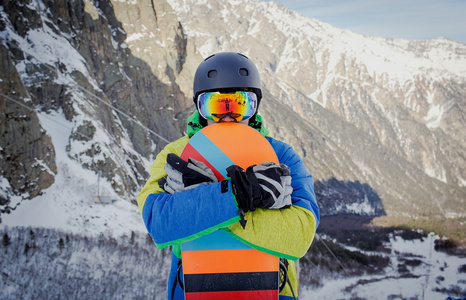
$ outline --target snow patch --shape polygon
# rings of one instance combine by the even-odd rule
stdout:
[[[444,109],[441,105],[433,105],[429,110],[426,117],[424,119],[426,123],[426,126],[430,129],[434,129],[439,127],[445,110]]]
[[[375,215],[375,208],[374,208],[370,205],[366,195],[365,201],[361,203],[356,203],[356,202],[349,204],[351,205],[346,205],[347,210],[355,214],[364,215]]]

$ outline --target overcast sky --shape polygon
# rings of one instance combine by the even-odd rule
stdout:
[[[306,16],[311,17],[343,29],[349,29],[354,32],[373,36],[412,39],[429,39],[441,36],[466,43],[466,0],[273,0]]]

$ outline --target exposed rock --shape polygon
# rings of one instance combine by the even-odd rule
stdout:
[[[0,82],[0,133],[0,175],[8,180],[13,193],[30,199],[35,197],[54,182],[54,176],[57,172],[54,147],[50,138],[42,128],[36,115],[33,107],[17,73],[6,48],[0,44],[0,68],[2,72],[2,78]],[[1,201],[3,205],[8,205],[9,201],[6,197]],[[22,99],[18,101],[14,99]]]

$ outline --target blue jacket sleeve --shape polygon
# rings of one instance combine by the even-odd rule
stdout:
[[[228,226],[238,221],[239,219],[236,203],[232,196],[230,182],[226,181],[221,183],[216,183],[200,186],[194,189],[172,195],[165,193],[150,194],[147,198],[144,205],[142,217],[149,232],[153,238],[157,246],[162,249],[170,245],[179,244],[196,238],[200,236]]]

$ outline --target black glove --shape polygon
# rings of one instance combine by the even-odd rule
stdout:
[[[165,170],[168,176],[159,180],[159,185],[167,192],[171,194],[192,189],[200,185],[213,183],[218,181],[212,170],[203,163],[192,158],[188,158],[188,163],[173,153],[167,154],[167,162],[165,166]]]
[[[249,174],[253,172],[261,189],[261,200],[253,205],[256,207],[261,208],[278,209],[288,207],[290,207],[292,203],[291,196],[293,189],[291,185],[291,181],[290,170],[288,166],[284,164],[276,164],[272,162],[267,162],[261,164],[249,167],[245,173]]]
[[[267,162],[258,165],[250,166],[246,171],[237,165],[233,165],[227,168],[227,176],[231,178],[233,189],[238,205],[239,209],[244,212],[253,211],[257,208],[262,208],[277,209],[291,206],[291,194],[293,190],[291,186],[291,179],[289,167],[283,164],[278,165],[272,162]]]
[[[246,173],[245,170],[237,165],[232,165],[226,169],[227,173],[227,176],[231,178],[231,182],[234,194],[237,201],[238,206],[239,210],[245,213],[246,212],[255,210],[254,199],[260,202],[261,194],[260,188],[256,179],[253,184],[249,177]],[[255,179],[255,177],[252,178]]]

